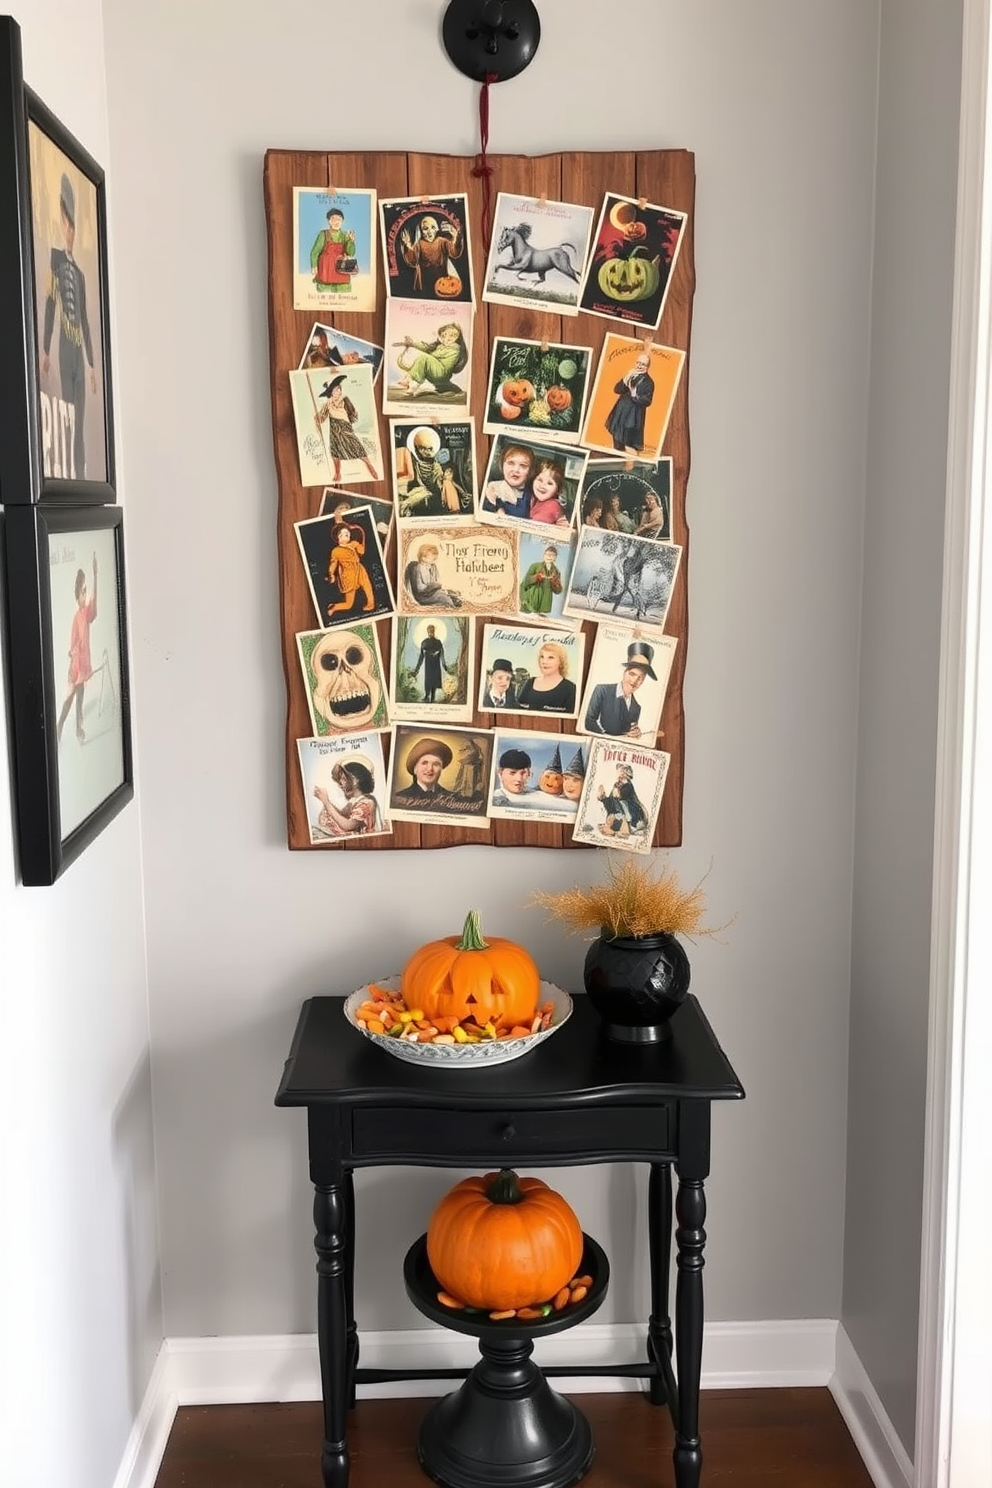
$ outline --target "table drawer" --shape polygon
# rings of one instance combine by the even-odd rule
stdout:
[[[615,1106],[609,1109],[584,1108],[565,1111],[454,1111],[449,1108],[358,1108],[352,1112],[352,1154],[356,1160],[403,1160],[431,1165],[473,1160],[483,1163],[514,1162],[524,1158],[552,1162],[585,1156],[599,1160],[628,1157],[661,1158],[675,1155],[672,1151],[674,1106]]]

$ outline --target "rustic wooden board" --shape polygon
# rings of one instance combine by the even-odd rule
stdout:
[[[589,344],[597,355],[607,330],[622,330],[621,324],[582,314],[566,318],[483,303],[482,182],[472,174],[474,159],[398,152],[337,154],[269,150],[264,161],[264,197],[269,251],[268,294],[273,441],[278,491],[277,531],[283,659],[287,690],[286,765],[288,846],[293,849],[312,849],[295,742],[310,735],[310,719],[296,647],[296,632],[315,629],[312,605],[292,524],[318,514],[320,489],[301,486],[288,375],[298,364],[316,314],[292,309],[293,186],[373,188],[384,198],[468,192],[476,300],[470,409],[476,412],[478,476],[484,471],[491,440],[480,432],[493,335]],[[688,219],[656,342],[684,349],[688,353],[662,452],[673,457],[672,537],[684,550],[665,631],[679,638],[657,745],[672,755],[654,846],[675,846],[681,842],[685,744],[683,694],[688,634],[689,533],[686,518],[686,490],[690,465],[688,397],[691,314],[695,282],[693,232],[695,177],[693,156],[685,150],[627,153],[573,153],[537,157],[493,156],[492,198],[501,191],[586,203],[598,211],[605,191],[635,196],[686,212]],[[388,850],[486,843],[497,846],[572,847],[570,828],[549,824],[500,820],[485,830],[395,822],[392,837],[350,838],[340,845],[350,851]],[[335,312],[327,322],[378,344],[384,344],[385,289],[380,271],[375,314]],[[359,501],[363,493],[382,496],[390,491],[388,421],[378,414],[387,481],[350,487]],[[515,715],[512,726],[573,734],[574,723]],[[391,636],[389,621],[378,623],[379,642],[388,667]],[[490,727],[491,715],[474,714],[474,727]],[[595,625],[586,622],[588,668]],[[395,565],[395,540],[386,559]]]

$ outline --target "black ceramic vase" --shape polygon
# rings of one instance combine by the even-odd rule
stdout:
[[[604,1022],[606,1035],[615,1040],[637,1043],[656,1043],[670,1038],[669,1020],[682,1003],[688,990],[691,972],[688,959],[680,942],[672,935],[662,932],[640,936],[610,938],[605,930],[589,949],[584,966],[584,982],[587,995]]]

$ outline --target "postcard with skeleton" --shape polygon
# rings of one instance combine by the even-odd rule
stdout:
[[[365,362],[373,368],[373,383],[380,373],[384,348],[348,334],[332,326],[316,322],[313,327],[299,365],[299,370],[340,368]]]
[[[582,632],[550,631],[518,625],[486,624],[483,629],[481,674],[478,706],[480,711],[535,714],[568,718],[576,716],[586,637]]]
[[[472,305],[474,299],[468,224],[468,202],[465,193],[433,197],[380,200],[380,216],[387,295],[408,300],[424,299],[442,302],[462,301]]]
[[[375,627],[371,624],[357,624],[347,628],[297,633],[296,639],[314,735],[320,738],[386,728],[389,722],[384,670]]]
[[[474,420],[467,419],[459,421],[423,421],[393,420],[390,425],[394,495],[397,513],[401,521],[459,523],[473,524],[475,520],[475,453]]]
[[[659,635],[663,633],[682,552],[682,546],[582,525],[579,530],[577,548],[564,606],[564,614],[579,620],[606,620],[638,627],[647,634]]]
[[[295,523],[294,527],[318,621],[324,628],[349,625],[358,618],[366,622],[393,613],[395,607],[372,510],[367,506],[354,509],[343,520],[328,516],[314,518]]]
[[[414,419],[426,417],[457,418],[468,414],[471,370],[473,306],[462,302],[443,303],[389,299],[386,303],[385,340],[385,367],[382,408],[384,415]]]
[[[385,818],[386,779],[381,732],[367,732],[324,739],[305,739],[297,741],[303,791],[311,844],[317,846],[342,845],[351,838],[391,835],[391,826]]]
[[[673,636],[655,636],[649,641],[630,629],[600,622],[597,628],[589,674],[579,713],[577,728],[582,733],[635,740],[648,747],[655,745],[677,643]]]
[[[623,196],[607,194],[602,206],[593,249],[581,293],[580,308],[587,313],[654,330],[659,324],[687,222],[686,213]]]
[[[294,309],[328,313],[336,310],[374,312],[376,304],[376,251],[375,236],[376,194],[375,190],[304,188],[293,188]]]
[[[389,710],[392,720],[428,722],[471,722],[473,711],[472,684],[474,665],[475,621],[471,616],[450,614],[428,618],[394,617],[392,631]]]
[[[411,616],[457,612],[468,614],[513,614],[517,607],[517,547],[514,534],[486,526],[460,527],[416,525],[398,528],[398,614]]]
[[[517,819],[574,824],[587,770],[590,741],[572,736],[498,727],[495,732],[492,773],[490,781],[489,815],[497,819]]]
[[[649,853],[662,801],[670,760],[670,754],[647,749],[637,744],[605,739],[592,739],[587,770],[572,836],[574,841],[645,854]]]
[[[524,197],[502,192],[497,195],[490,252],[485,275],[483,300],[562,315],[576,316],[595,209],[582,205]]]
[[[437,728],[422,724],[397,723],[393,729],[387,802],[389,818],[418,821],[438,825],[458,825],[483,828],[487,826],[487,802],[492,756],[493,737],[489,732],[445,725]]]
[[[372,383],[372,367],[361,362],[336,372],[332,369],[314,369],[291,371],[289,375],[302,482],[304,486],[351,483],[383,480],[383,463]]]

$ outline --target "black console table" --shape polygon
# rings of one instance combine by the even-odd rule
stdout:
[[[699,1488],[702,1458],[698,1426],[703,1324],[704,1182],[709,1173],[711,1101],[743,1098],[744,1091],[694,997],[689,996],[671,1021],[672,1039],[657,1045],[622,1045],[605,1039],[598,1016],[582,994],[565,1026],[533,1052],[507,1064],[458,1072],[419,1068],[385,1053],[345,1021],[340,997],[315,997],[304,1003],[276,1101],[277,1106],[307,1108],[317,1254],[317,1323],[324,1415],[322,1470],[326,1488],[346,1488],[350,1469],[345,1424],[357,1383],[416,1378],[463,1377],[464,1370],[360,1369],[359,1338],[354,1312],[354,1168],[381,1165],[524,1168],[621,1161],[649,1163],[649,1238],[651,1293],[645,1361],[630,1365],[549,1367],[546,1375],[622,1375],[648,1378],[652,1403],[669,1405],[675,1430],[675,1488]],[[672,1165],[678,1178],[674,1209],[677,1275],[674,1324],[675,1372],[668,1281],[673,1228]]]

